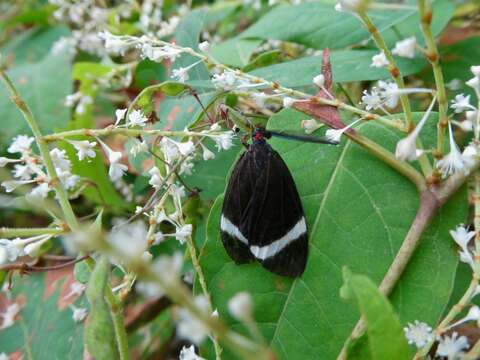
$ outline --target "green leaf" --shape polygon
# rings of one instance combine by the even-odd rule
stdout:
[[[344,282],[341,292],[347,300],[355,300],[365,321],[368,338],[368,344],[372,360],[394,359],[398,360],[409,359],[409,352],[407,343],[404,336],[400,322],[387,298],[379,292],[376,285],[366,276],[352,274],[348,269],[344,268],[343,274]]]
[[[53,27],[45,27],[47,28],[36,27],[23,31],[14,37],[6,44],[2,48],[2,55],[12,61],[15,66],[22,64],[33,63],[39,62],[50,54],[51,49],[54,43],[63,36],[69,36],[70,32],[69,29],[63,26],[57,26]]]
[[[374,80],[389,78],[390,76],[386,69],[371,67],[372,57],[379,51],[367,50],[343,50],[331,52],[331,61],[334,81],[342,83],[355,81]],[[322,62],[321,56],[311,56],[261,68],[253,71],[252,74],[272,81],[276,81],[284,86],[296,88],[306,86],[311,86],[313,77],[319,74]],[[404,76],[417,73],[425,67],[426,63],[423,59],[413,59],[397,58],[399,69]],[[302,68],[302,72],[297,70]]]
[[[263,53],[257,56],[249,63],[242,69],[242,71],[247,72],[253,71],[254,70],[258,68],[260,68],[272,65],[280,61],[281,53],[279,50],[272,50]]]
[[[226,41],[217,45],[213,46],[211,50],[211,55],[218,61],[224,64],[237,67],[242,67],[248,64],[250,60],[251,55],[262,42],[262,40],[254,39],[238,39],[234,38]]]
[[[69,118],[69,110],[63,104],[66,96],[72,92],[72,85],[69,80],[71,70],[69,58],[66,54],[47,55],[40,61],[32,64],[26,63],[11,68],[8,73],[23,98],[29,106],[37,121],[43,133],[49,133],[55,128],[65,126]],[[4,145],[14,136],[18,134],[30,133],[28,126],[21,114],[11,101],[7,91],[4,86],[0,86],[0,116],[3,126],[0,136],[0,143]],[[54,80],[61,79],[61,81]]]
[[[213,305],[234,329],[242,330],[241,326],[228,315],[227,302],[238,291],[249,291],[254,299],[254,316],[265,337],[282,359],[305,359],[314,358],[335,359],[359,317],[356,307],[342,301],[338,295],[342,282],[342,267],[347,266],[353,271],[367,275],[377,285],[383,278],[411,225],[418,207],[418,194],[412,184],[389,167],[369,154],[359,146],[348,141],[337,147],[273,139],[269,142],[282,156],[292,173],[303,204],[309,230],[309,257],[306,270],[300,279],[291,279],[273,275],[257,264],[235,265],[223,249],[219,232],[221,197],[214,203],[207,225],[207,239],[200,260],[213,301]],[[463,221],[466,213],[466,193],[462,191],[444,206],[423,236],[420,245],[391,296],[391,301],[403,323],[417,319],[434,325],[442,313],[451,293],[457,262],[457,256],[448,236],[448,230]],[[373,123],[368,123],[359,130],[393,152],[400,135]],[[269,128],[291,131],[300,131],[300,121],[306,116],[291,110],[283,110],[270,119]]]
[[[338,49],[365,41],[370,39],[370,35],[364,28],[356,17],[347,12],[339,12],[335,10],[333,5],[322,4],[317,2],[311,2],[294,6],[290,5],[283,5],[275,7],[253,25],[239,35],[234,39],[273,39],[293,42],[317,49],[329,48]],[[390,11],[372,11],[368,13],[377,27],[386,39],[388,45],[392,46],[399,39],[398,32],[401,38],[415,36],[420,40],[422,36],[418,23],[418,11],[414,9]],[[453,13],[454,7],[448,0],[438,0],[433,3],[433,10],[434,16],[432,24],[434,34],[438,34],[446,25]]]
[[[95,359],[102,360],[118,359],[119,355],[116,345],[116,340],[110,310],[104,298],[104,293],[107,283],[109,272],[109,263],[105,256],[97,261],[95,268],[92,273],[86,291],[86,295],[91,309],[88,322],[85,329],[85,343],[89,352]]]
[[[68,301],[63,298],[68,294],[73,278],[71,272],[50,272],[46,273],[34,273],[27,276],[16,275],[13,279],[14,285],[8,297],[21,305],[21,310],[13,325],[0,331],[1,352],[9,354],[17,353],[25,359],[46,360],[57,359],[74,360],[81,359],[83,354],[83,337],[84,327],[83,323],[75,323],[72,317],[72,311],[68,306],[72,299]],[[78,307],[86,307],[86,302],[83,297],[75,301],[74,305]],[[2,297],[2,304],[0,308],[0,312],[5,311],[5,297]]]

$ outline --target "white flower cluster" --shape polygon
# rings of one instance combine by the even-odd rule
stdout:
[[[27,194],[27,198],[34,199],[41,199],[46,198],[51,190],[49,177],[47,175],[42,159],[33,152],[31,148],[34,138],[24,135],[18,135],[13,140],[7,151],[12,154],[19,153],[21,158],[16,159],[0,157],[0,168],[10,163],[15,164],[12,173],[13,177],[17,180],[8,180],[3,182],[2,185],[7,192],[11,192],[20,186],[28,184],[36,185],[31,192]],[[72,166],[71,162],[68,158],[65,150],[53,148],[50,153],[57,175],[65,189],[69,190],[75,187],[80,179],[79,176],[72,174]]]
[[[240,72],[235,71],[227,69],[219,73],[213,75],[212,82],[217,88],[228,91],[231,90],[240,90],[244,89],[261,87],[269,84],[265,82],[255,82],[244,74]]]
[[[41,235],[35,236],[28,238],[16,238],[11,240],[5,239],[0,239],[0,264],[3,264],[16,261],[19,257],[24,256],[29,256],[36,259],[40,254],[42,245],[49,241],[53,236],[48,234],[46,235]]]
[[[413,37],[407,38],[403,40],[396,42],[394,49],[391,50],[392,54],[397,55],[401,57],[412,59],[415,57],[416,48],[417,44],[416,39],[413,35]],[[373,56],[371,66],[379,68],[386,67],[390,64],[389,63],[383,50],[381,52]]]

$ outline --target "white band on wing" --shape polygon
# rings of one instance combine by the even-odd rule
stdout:
[[[250,246],[250,251],[256,258],[260,260],[264,260],[277,254],[283,249],[301,236],[306,233],[307,229],[305,219],[302,215],[302,218],[297,222],[295,226],[290,229],[284,236],[277,240],[267,245],[261,247],[257,246]],[[223,222],[223,216],[222,219]]]
[[[236,226],[228,219],[222,214],[221,218],[221,222],[220,226],[221,230],[225,232],[231,236],[237,239],[241,242],[247,245],[248,245],[248,241],[245,236],[241,233],[238,227]]]

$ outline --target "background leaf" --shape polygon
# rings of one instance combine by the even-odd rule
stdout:
[[[282,359],[316,358],[320,353],[324,359],[335,359],[359,316],[354,305],[345,304],[338,296],[342,282],[341,268],[346,265],[355,272],[365,274],[378,284],[384,276],[407,232],[418,208],[418,197],[414,186],[391,169],[348,140],[340,148],[273,139],[269,142],[283,157],[291,171],[301,196],[309,228],[310,253],[306,271],[302,277],[294,280],[273,275],[256,264],[237,266],[227,257],[219,236],[219,218],[222,199],[218,198],[212,209],[207,226],[207,240],[202,252],[201,261],[213,299],[214,306],[233,328],[241,329],[240,325],[229,317],[226,307],[228,299],[239,291],[248,291],[253,295],[255,303],[255,318],[263,333]],[[457,263],[457,258],[447,231],[463,220],[466,210],[465,193],[461,192],[446,205],[426,232],[419,247],[390,298],[403,323],[417,319],[433,324],[439,318],[450,295]],[[284,110],[269,119],[269,129],[300,130],[299,122],[306,116],[291,110]],[[369,123],[360,130],[392,151],[399,136],[394,132]]]
[[[14,287],[9,295],[10,299],[22,304],[18,319],[13,326],[0,331],[0,352],[13,353],[18,352],[24,355],[24,358],[32,358],[41,360],[62,359],[76,360],[82,358],[83,350],[83,323],[77,324],[72,318],[72,311],[67,305],[75,299],[71,298],[69,302],[63,298],[69,293],[70,285],[74,280],[70,269],[48,273],[38,273],[21,277],[16,275],[13,279]],[[0,307],[2,313],[5,309],[7,297],[4,291],[0,295]],[[86,302],[83,298],[74,302],[77,307],[85,307]]]

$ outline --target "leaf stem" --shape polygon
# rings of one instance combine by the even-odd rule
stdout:
[[[445,133],[448,122],[447,112],[448,108],[445,85],[442,71],[439,63],[440,57],[431,28],[432,14],[432,10],[431,6],[426,4],[426,0],[418,0],[417,2],[420,19],[420,23],[427,49],[426,56],[432,67],[436,86],[439,108],[439,121],[437,125],[437,150],[439,155],[443,154]]]
[[[52,160],[50,156],[49,150],[46,142],[42,136],[40,129],[37,122],[28,106],[21,97],[19,93],[11,80],[4,70],[0,68],[0,75],[10,93],[12,101],[20,111],[28,124],[34,136],[45,165],[48,175],[50,179],[50,183],[56,192],[57,198],[64,214],[66,222],[71,229],[74,230],[78,228],[78,222],[68,199],[68,196],[58,177]]]
[[[0,237],[8,238],[19,237],[28,237],[38,235],[45,235],[47,234],[58,235],[63,233],[67,230],[60,228],[10,228],[2,227],[0,230]]]

